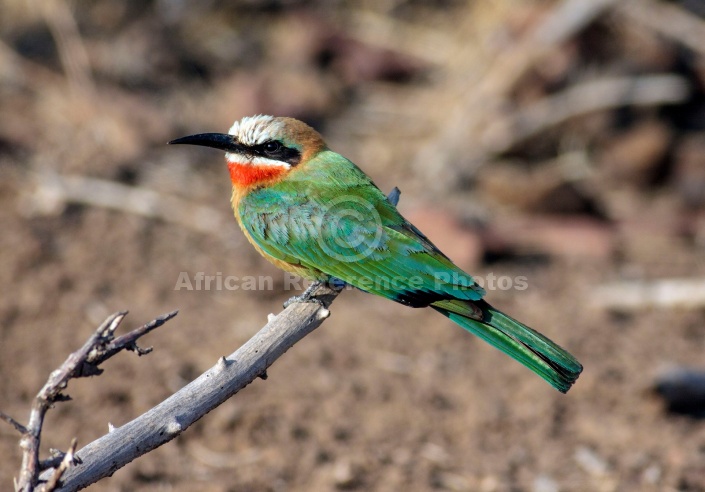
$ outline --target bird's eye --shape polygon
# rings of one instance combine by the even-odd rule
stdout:
[[[271,141],[264,143],[263,148],[263,149],[266,153],[271,154],[275,153],[281,148],[281,144],[279,142],[275,141]]]

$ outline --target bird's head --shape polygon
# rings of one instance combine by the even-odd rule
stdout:
[[[230,129],[228,134],[210,133],[192,135],[173,140],[168,144],[187,144],[211,147],[225,151],[226,160],[234,187],[243,189],[265,185],[283,178],[289,173],[301,167],[319,152],[327,147],[319,133],[301,121],[292,118],[257,115],[237,120]]]

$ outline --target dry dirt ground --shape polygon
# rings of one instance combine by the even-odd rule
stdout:
[[[48,376],[113,311],[129,309],[128,328],[176,308],[181,314],[144,340],[156,350],[144,358],[125,353],[107,362],[103,376],[70,382],[71,401],[57,405],[47,419],[42,449],[65,448],[74,435],[82,446],[146,411],[244,343],[291,294],[282,275],[250,249],[229,213],[229,180],[220,155],[213,150],[165,147],[166,140],[201,131],[225,131],[236,117],[261,112],[298,116],[320,128],[333,147],[354,160],[384,189],[402,188],[400,209],[444,251],[479,278],[503,277],[505,288],[489,289],[488,300],[564,345],[585,365],[585,372],[567,396],[559,394],[526,369],[429,310],[414,310],[355,291],[344,292],[333,305],[331,317],[272,366],[268,373],[172,441],[93,486],[90,490],[259,491],[377,490],[560,491],[705,490],[705,429],[700,419],[668,413],[652,389],[657,375],[670,365],[702,367],[705,350],[705,305],[607,309],[597,294],[603,285],[622,280],[705,279],[705,67],[703,52],[655,30],[629,9],[602,12],[536,58],[529,37],[561,3],[508,2],[341,2],[317,7],[303,2],[212,2],[199,7],[173,2],[55,2],[42,7],[9,1],[0,24],[0,410],[24,421],[33,397]],[[484,125],[478,107],[492,123],[587,79],[673,75],[676,87],[637,109],[624,102],[570,117],[506,144],[506,126],[483,147],[475,130]],[[204,290],[175,289],[180,274],[272,277],[272,289]],[[6,425],[0,426],[0,489],[9,490],[20,463],[17,433]],[[94,178],[126,187],[106,190],[91,181],[65,197],[55,186],[68,176]],[[696,2],[671,2],[671,14],[705,32]],[[466,86],[488,91],[487,105],[478,102]],[[485,73],[509,84],[482,83]],[[203,206],[208,219],[191,214]]]

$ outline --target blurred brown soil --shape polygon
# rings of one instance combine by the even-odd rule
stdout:
[[[132,463],[90,490],[259,491],[370,490],[535,491],[705,490],[705,428],[700,420],[668,414],[651,390],[655,376],[669,365],[702,366],[705,349],[705,308],[651,307],[614,313],[594,301],[599,286],[621,280],[705,279],[705,52],[642,21],[626,1],[604,11],[559,42],[544,47],[533,32],[569,2],[330,2],[72,2],[55,0],[38,9],[10,0],[0,16],[0,343],[0,409],[22,421],[45,378],[112,311],[130,309],[126,324],[136,326],[172,308],[181,314],[143,342],[156,348],[147,358],[124,354],[106,363],[103,376],[70,383],[71,402],[59,404],[48,416],[42,449],[65,448],[74,435],[81,446],[144,412],[244,343],[289,296],[283,275],[253,252],[230,217],[228,179],[220,156],[210,150],[165,147],[167,140],[191,133],[226,130],[236,118],[260,112],[303,118],[323,132],[332,147],[358,163],[383,190],[402,188],[400,209],[444,251],[483,281],[505,278],[487,294],[489,301],[564,345],[582,361],[586,370],[568,396],[560,395],[527,370],[430,311],[410,309],[351,290],[333,305],[331,318],[270,368],[268,381],[259,380],[165,446]],[[272,277],[272,290],[174,290],[180,272]],[[104,180],[137,190],[142,213],[95,204],[110,195],[91,184],[68,198],[56,187],[70,175]],[[692,36],[704,36],[704,12],[697,2],[647,2],[640,8],[699,27]],[[0,425],[0,488],[9,490],[21,460],[15,431]],[[144,196],[189,209],[203,207],[210,220],[165,212]],[[584,109],[583,103],[596,93],[598,109]],[[565,120],[550,120],[565,109]]]

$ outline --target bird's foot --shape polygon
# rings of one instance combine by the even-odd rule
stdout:
[[[342,280],[339,279],[334,277],[331,277],[328,282],[328,286],[332,289],[338,292],[342,291],[348,284]]]
[[[318,288],[321,284],[320,280],[311,284],[302,294],[293,296],[284,302],[283,307],[286,308],[295,303],[314,303],[320,306],[325,308],[324,303],[319,299],[311,296]]]

